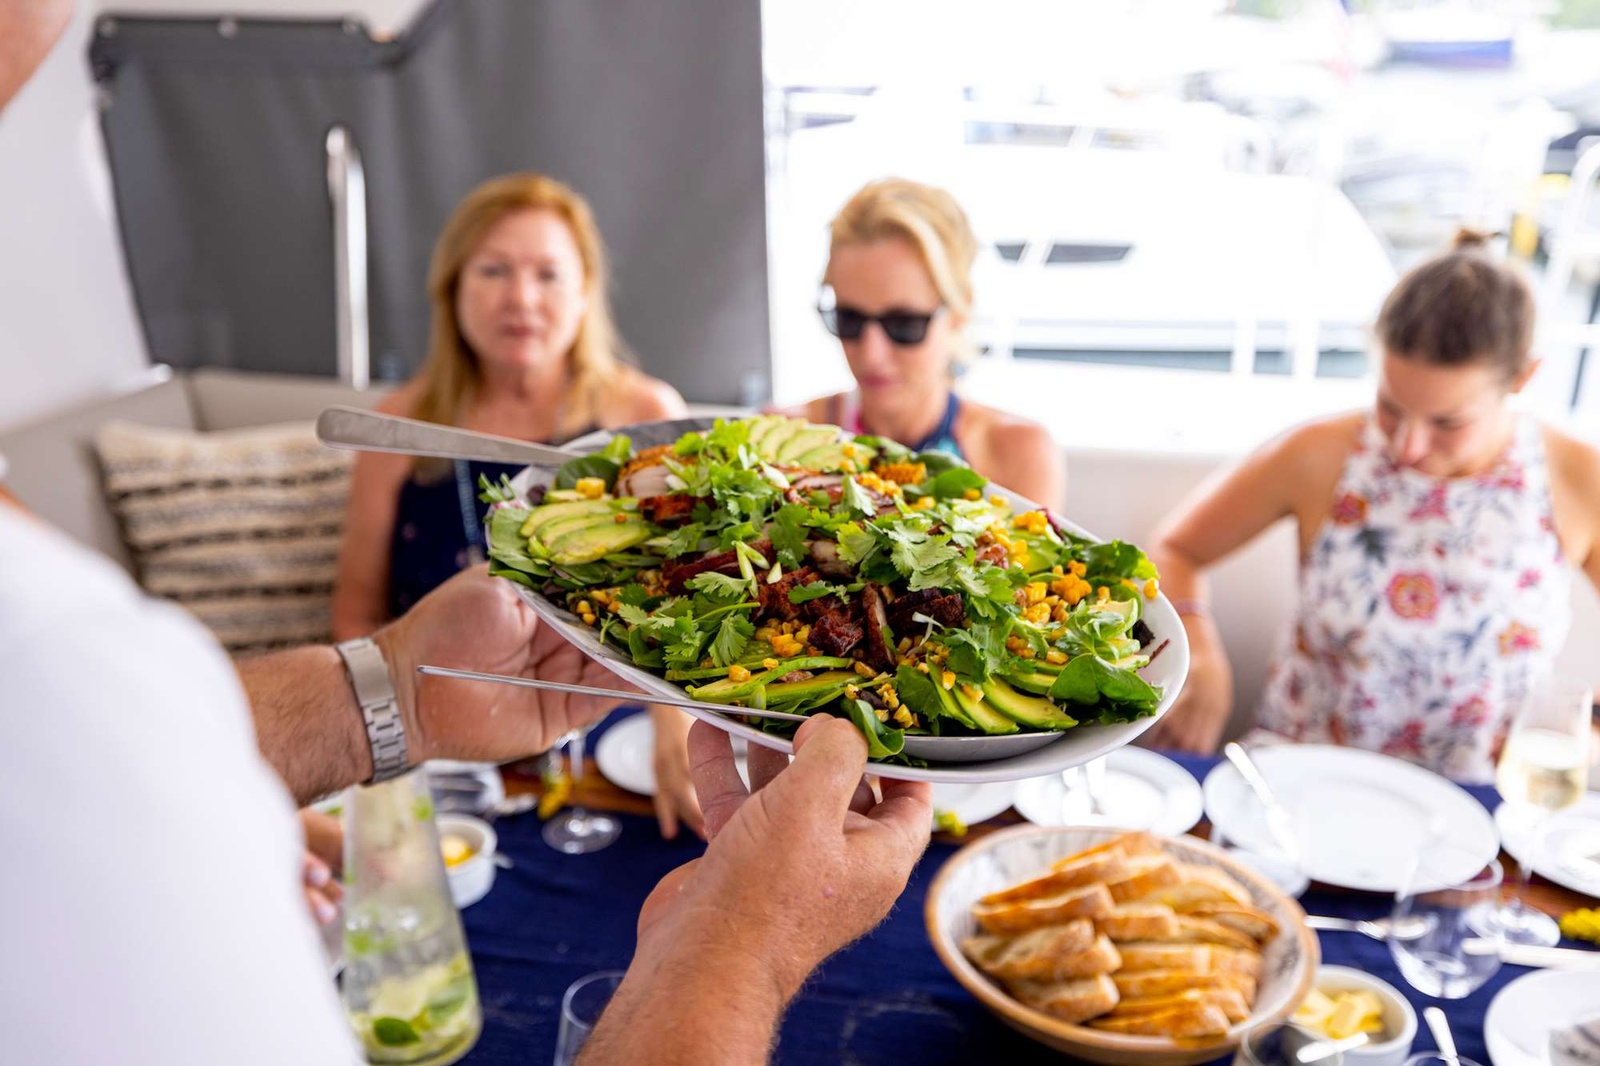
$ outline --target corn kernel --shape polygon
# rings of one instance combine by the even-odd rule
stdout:
[[[1151,578],[1146,581],[1143,588],[1143,593],[1147,599],[1155,599],[1159,592],[1159,584],[1157,579]]]
[[[860,690],[857,686],[847,684],[844,688],[844,692],[847,698],[852,699],[858,699]]]
[[[1030,660],[1036,658],[1036,652],[1030,647],[1026,647],[1017,653],[1019,657],[1026,660]]]
[[[940,682],[942,687],[946,690],[950,690],[954,687],[956,676],[952,671],[946,669],[941,671]]]
[[[915,668],[920,672],[924,674],[930,674],[930,666],[925,662],[919,662],[915,664]]]
[[[769,670],[777,668],[780,664],[779,660],[774,658],[769,657],[763,659],[761,664],[765,669]]]
[[[1096,595],[1099,600],[1104,601],[1109,599],[1110,591],[1108,587],[1104,586],[1099,586],[1096,590]]]
[[[981,492],[977,489],[970,489],[963,493],[963,499],[970,501],[979,501],[982,497]]]
[[[738,664],[733,664],[728,669],[728,679],[736,683],[741,683],[750,679],[752,675],[748,669]]]
[[[972,685],[963,683],[960,687],[963,695],[973,702],[980,702],[985,698],[982,689]]]
[[[1005,497],[993,493],[989,498],[990,504],[998,507],[1002,506],[1006,506],[1008,502]]]
[[[871,678],[875,676],[876,672],[864,662],[860,661],[856,661],[853,668],[856,673],[865,678]]]
[[[1068,660],[1066,654],[1058,649],[1051,649],[1047,650],[1045,657],[1047,663],[1058,665],[1065,664]]]
[[[879,721],[882,722],[887,723],[889,719],[889,712],[883,708],[874,708],[874,712]]]
[[[910,727],[914,721],[912,714],[907,708],[901,707],[896,709],[893,715],[894,722],[902,727]]]
[[[574,487],[580,496],[590,499],[598,499],[605,491],[605,482],[599,477],[584,477],[577,480]]]

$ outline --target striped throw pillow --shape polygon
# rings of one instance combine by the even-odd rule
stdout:
[[[109,503],[119,522],[140,582],[150,594],[174,600],[196,615],[231,653],[255,651],[329,640],[331,591],[349,478],[349,456],[320,445],[309,422],[201,434],[114,421],[103,427],[95,439]]]

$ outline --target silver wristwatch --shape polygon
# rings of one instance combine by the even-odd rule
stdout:
[[[373,774],[369,783],[378,783],[398,776],[408,770],[406,737],[396,698],[394,686],[381,650],[370,638],[358,638],[338,644],[336,648],[343,660],[364,719],[372,756]]]

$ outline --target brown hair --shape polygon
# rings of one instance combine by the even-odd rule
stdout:
[[[904,179],[888,178],[869,183],[853,195],[830,224],[829,264],[823,276],[823,284],[831,284],[832,256],[842,246],[898,237],[914,246],[945,306],[963,321],[970,320],[973,301],[972,272],[979,246],[967,217],[957,200],[943,189]],[[956,359],[963,359],[970,355],[968,342],[962,337]]]
[[[597,421],[597,399],[620,375],[625,352],[611,316],[607,294],[608,272],[603,245],[590,207],[570,186],[536,173],[518,173],[491,179],[471,191],[459,204],[443,228],[433,250],[427,284],[432,314],[428,355],[420,374],[424,389],[414,414],[418,419],[445,424],[457,424],[464,403],[482,382],[478,361],[461,332],[456,312],[456,298],[464,265],[489,232],[505,216],[523,210],[552,211],[565,222],[577,246],[584,269],[584,290],[587,302],[573,346],[566,356],[570,376],[562,410],[565,424],[587,425]]]
[[[1535,316],[1534,295],[1520,271],[1487,255],[1487,242],[1495,235],[1464,228],[1456,234],[1451,250],[1427,261],[1408,272],[1386,298],[1376,324],[1377,337],[1388,353],[1405,359],[1446,366],[1487,365],[1500,369],[1507,380],[1515,378],[1527,365],[1532,344]]]

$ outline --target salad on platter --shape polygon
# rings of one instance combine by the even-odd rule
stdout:
[[[628,436],[616,435],[601,451],[567,462],[550,482],[519,496],[509,481],[486,485],[490,571],[565,609],[638,666],[681,687],[687,696],[737,715],[739,707],[847,717],[863,731],[873,759],[916,763],[903,749],[906,737],[979,737],[1068,731],[1082,723],[1128,722],[1156,714],[1164,693],[1139,673],[1162,648],[1141,615],[1158,593],[1157,573],[1141,549],[1120,541],[1097,542],[993,485],[959,460],[942,452],[914,453],[890,441],[780,415],[728,420],[636,452]],[[794,722],[759,720],[764,731],[792,735]]]

